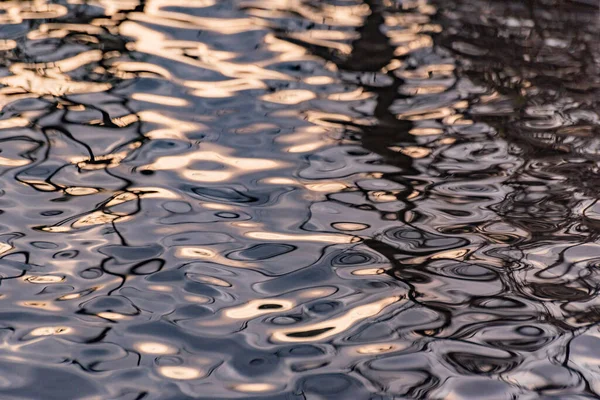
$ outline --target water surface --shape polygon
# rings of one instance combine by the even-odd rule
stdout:
[[[453,2],[382,0],[40,0],[0,2],[0,399],[295,399],[600,399],[600,249],[599,158],[600,20],[597,4],[586,0],[458,0]]]

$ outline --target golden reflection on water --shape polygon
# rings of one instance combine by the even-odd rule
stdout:
[[[352,274],[357,276],[374,275],[378,275],[382,274],[386,271],[385,270],[381,268],[371,268],[367,269],[361,269],[353,271],[352,270]]]
[[[382,344],[374,344],[362,346],[357,348],[356,351],[359,354],[370,355],[377,354],[381,354],[401,350],[403,349],[403,347],[395,344],[380,343]]]
[[[9,245],[11,244],[4,243],[0,243],[0,254],[3,254],[13,249],[13,246]]]
[[[117,321],[122,320],[127,318],[127,316],[119,313],[113,312],[102,312],[97,314],[98,317],[108,320]]]
[[[24,277],[24,280],[30,283],[39,284],[45,284],[58,283],[64,281],[65,278],[62,276],[44,275],[46,276],[28,276]]]
[[[336,335],[347,330],[359,321],[377,315],[387,307],[401,300],[401,297],[390,297],[371,303],[353,308],[348,311],[341,316],[317,323],[304,325],[300,327],[276,330],[272,334],[272,339],[279,342],[305,342],[320,341]]]
[[[42,95],[46,95],[61,96],[67,94],[98,92],[102,92],[111,88],[110,84],[106,83],[74,82],[63,76],[51,78],[42,77],[31,71],[19,68],[17,65],[10,71],[16,75],[0,78],[0,83],[9,87],[21,89],[27,92]],[[30,68],[36,68],[34,65]]]
[[[32,336],[42,336],[63,335],[68,334],[71,332],[71,328],[67,327],[58,326],[56,327],[43,327],[37,328],[31,331],[30,334]]]
[[[360,241],[360,238],[353,236],[347,236],[331,234],[283,234],[271,232],[262,232],[257,231],[253,232],[247,232],[244,236],[254,239],[277,241],[300,241],[332,243],[354,243]]]
[[[178,380],[189,380],[198,379],[203,376],[203,371],[196,368],[180,366],[163,366],[158,369],[160,374],[167,378]]]
[[[190,104],[187,100],[175,97],[158,95],[154,94],[146,93],[133,93],[130,97],[134,100],[152,103],[161,105],[165,106],[182,107],[188,106]]]
[[[261,100],[282,104],[291,105],[296,105],[306,101],[313,100],[316,96],[313,92],[306,90],[283,90],[272,94],[264,95]]]
[[[230,386],[231,389],[239,392],[250,393],[262,393],[271,392],[277,390],[278,386],[273,384],[265,383],[258,383],[243,383],[235,384]]]
[[[275,312],[281,312],[290,310],[295,306],[294,302],[289,300],[271,299],[262,299],[260,300],[253,300],[244,305],[227,309],[224,314],[227,318],[248,320],[264,315]]]
[[[23,307],[36,309],[40,310],[49,311],[59,312],[64,311],[64,309],[55,305],[55,304],[50,302],[32,301],[20,301],[15,303],[18,305]]]
[[[174,347],[160,343],[152,342],[143,342],[135,344],[135,349],[142,353],[155,355],[176,353],[177,350]]]

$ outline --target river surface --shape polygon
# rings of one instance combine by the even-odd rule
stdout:
[[[596,0],[39,0],[0,2],[0,399],[83,400],[283,399],[288,400],[406,400],[600,399],[600,17]]]

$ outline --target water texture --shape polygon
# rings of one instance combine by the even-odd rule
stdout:
[[[1,1],[0,7],[0,398],[59,400],[302,399],[567,400],[600,398],[600,114],[600,17],[596,1],[578,0],[65,0]]]

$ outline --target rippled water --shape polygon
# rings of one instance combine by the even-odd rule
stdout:
[[[600,14],[593,0],[203,0],[37,0],[0,2],[0,399],[359,399],[600,399],[600,141]]]

